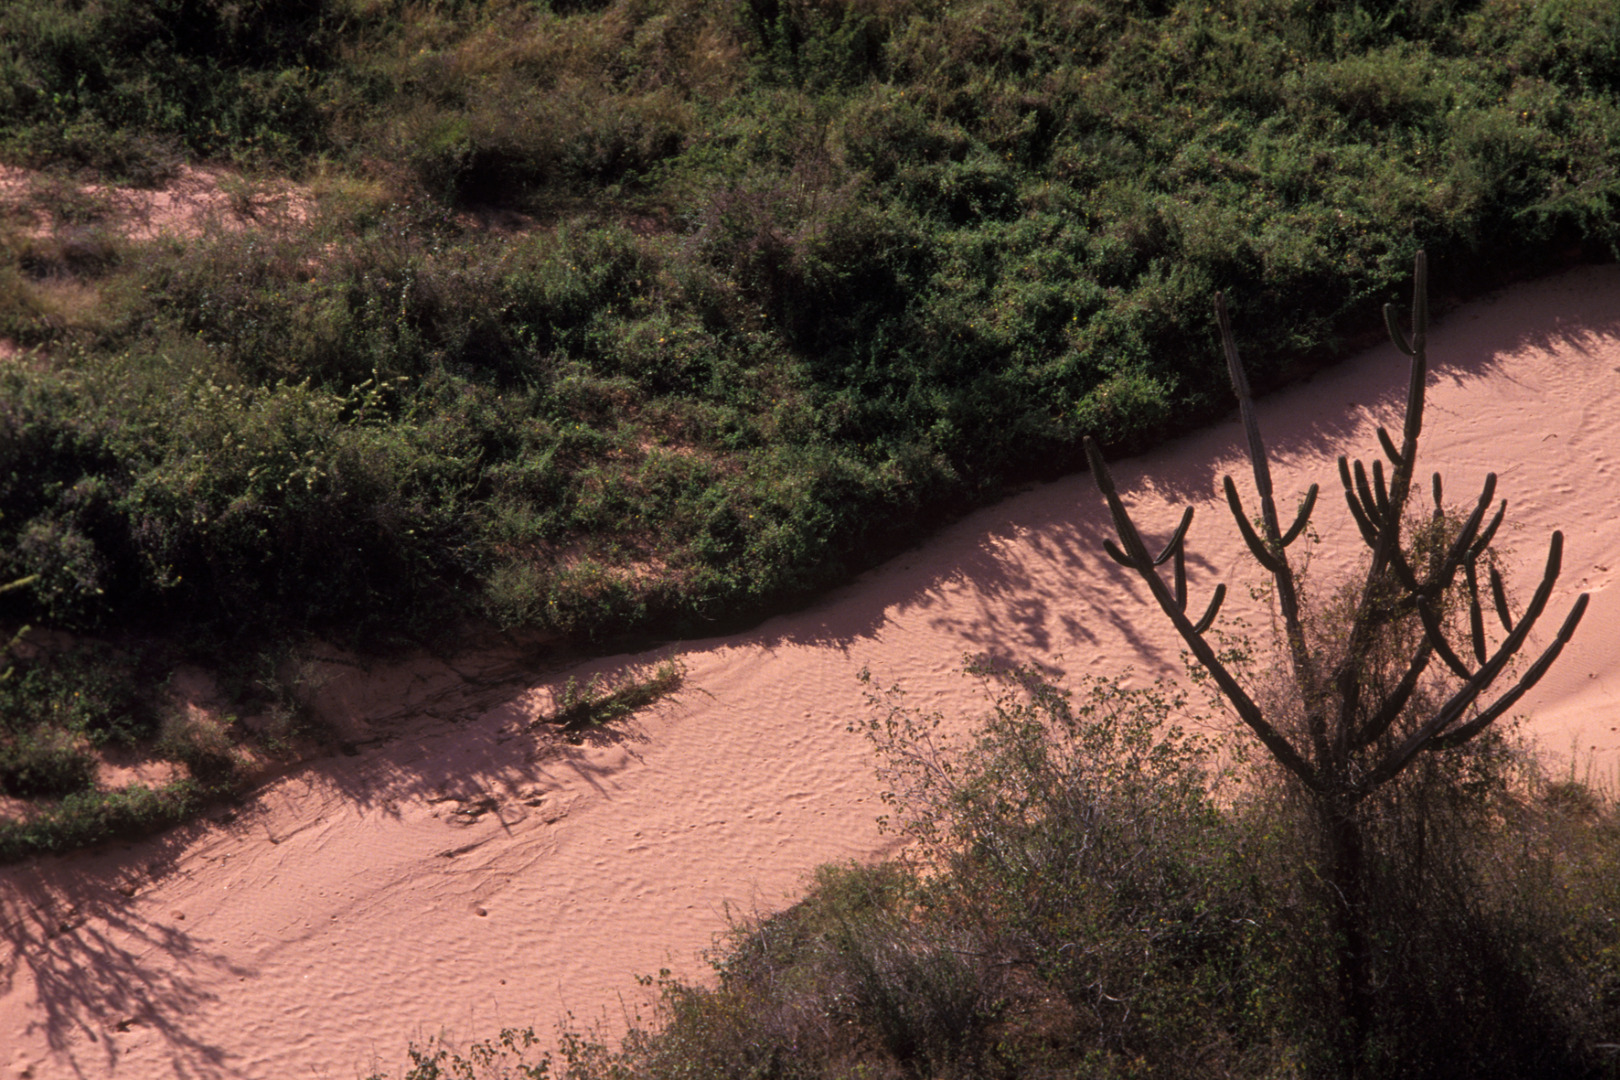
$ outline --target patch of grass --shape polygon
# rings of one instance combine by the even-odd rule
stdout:
[[[652,665],[630,666],[607,678],[595,673],[582,684],[572,675],[555,694],[554,710],[546,722],[558,725],[570,741],[579,741],[587,733],[629,716],[678,691],[684,682],[685,666],[678,658],[669,658]]]
[[[56,651],[14,640],[4,661],[8,667],[0,681],[0,793],[20,797],[57,797],[87,790],[94,786],[96,767],[94,748],[105,745],[129,745],[151,736],[156,720],[150,704],[140,658],[95,646]]]
[[[229,786],[209,786],[191,778],[174,781],[155,790],[139,785],[111,792],[84,790],[71,793],[52,805],[39,809],[20,819],[0,819],[0,863],[14,862],[39,855],[64,852],[114,839],[133,839],[159,832],[191,819],[211,800],[233,793]]]

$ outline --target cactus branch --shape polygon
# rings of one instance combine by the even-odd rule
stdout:
[[[1513,631],[1514,625],[1508,604],[1502,579],[1497,569],[1494,565],[1489,568],[1489,576],[1494,605],[1503,629],[1508,632]]]
[[[1583,593],[1576,600],[1554,640],[1513,688],[1468,723],[1442,735],[1437,736],[1424,748],[1433,751],[1457,746],[1481,732],[1516,703],[1523,694],[1536,685],[1572,637],[1589,604],[1589,595]]]
[[[1334,820],[1352,820],[1358,804],[1404,769],[1419,752],[1461,744],[1501,716],[1543,675],[1577,628],[1589,601],[1584,594],[1575,602],[1555,640],[1514,686],[1481,711],[1476,705],[1521,650],[1547,605],[1561,568],[1563,534],[1554,532],[1541,582],[1520,618],[1513,619],[1499,571],[1487,564],[1491,600],[1505,635],[1493,651],[1488,640],[1479,565],[1505,518],[1505,500],[1490,514],[1498,479],[1491,473],[1469,514],[1449,541],[1424,548],[1403,544],[1401,535],[1417,457],[1427,378],[1427,258],[1420,252],[1414,262],[1410,331],[1403,331],[1395,306],[1385,307],[1385,321],[1396,347],[1411,360],[1399,446],[1387,428],[1376,429],[1382,454],[1368,464],[1339,457],[1338,468],[1347,506],[1372,557],[1332,673],[1318,673],[1319,658],[1307,647],[1295,576],[1285,550],[1307,529],[1320,489],[1312,484],[1286,533],[1280,528],[1267,453],[1223,296],[1215,297],[1215,314],[1255,480],[1260,512],[1251,520],[1232,476],[1222,477],[1223,493],[1249,553],[1273,579],[1309,752],[1302,752],[1297,736],[1277,729],[1203,639],[1224,602],[1227,588],[1220,584],[1197,622],[1187,616],[1186,545],[1193,513],[1189,507],[1157,557],[1151,559],[1093,439],[1084,440],[1094,478],[1108,504],[1118,539],[1103,542],[1108,555],[1140,576],[1197,661],[1205,668],[1245,724]],[[1433,665],[1437,656],[1455,680],[1449,697],[1423,716],[1413,716],[1425,678],[1445,678]],[[1442,612],[1459,587],[1467,610],[1467,644],[1460,651],[1449,638]],[[1397,671],[1386,648],[1420,626],[1422,630],[1392,687],[1387,679]],[[1442,478],[1432,475],[1433,522],[1443,528],[1447,521]],[[1156,568],[1172,562],[1172,583],[1165,582]]]
[[[1429,641],[1425,639],[1410,662],[1401,680],[1377,710],[1350,742],[1348,750],[1361,750],[1375,742],[1384,735],[1406,706],[1434,655],[1434,650]]]
[[[1389,564],[1406,594],[1411,609],[1419,616],[1427,638],[1439,656],[1458,677],[1465,679],[1471,678],[1473,673],[1457,654],[1446,638],[1433,604],[1436,596],[1426,583],[1420,583],[1403,553],[1396,550]]]
[[[1314,508],[1319,491],[1319,484],[1312,483],[1308,490],[1294,522],[1283,536],[1280,543],[1283,548],[1290,546],[1304,530]]]
[[[1475,507],[1448,551],[1441,565],[1441,575],[1444,580],[1440,587],[1448,585],[1473,548],[1475,539],[1479,536],[1480,524],[1493,499],[1497,480],[1496,473],[1487,473],[1485,485]]]
[[[1181,610],[1185,611],[1188,597],[1184,554],[1178,550],[1173,566],[1174,598],[1177,605]],[[1208,628],[1206,624],[1200,626],[1199,633]],[[1219,585],[1217,591],[1224,590],[1224,585]]]
[[[1553,642],[1507,693],[1467,723],[1453,730],[1448,730],[1492,683],[1511,657],[1519,651],[1531,627],[1543,610],[1559,573],[1561,559],[1562,533],[1554,532],[1541,584],[1517,629],[1505,639],[1490,660],[1444,704],[1429,721],[1414,732],[1368,776],[1366,784],[1369,792],[1399,773],[1421,749],[1442,749],[1465,742],[1496,720],[1542,677],[1572,636],[1588,605],[1589,594],[1579,595]]]
[[[1190,620],[1145,556],[1138,533],[1118,494],[1110,472],[1094,440],[1087,436],[1083,443],[1094,480],[1108,505],[1121,541],[1133,556],[1141,549],[1143,554],[1132,566],[1144,580],[1159,606],[1200,664],[1207,670],[1243,722],[1252,730],[1278,762],[1295,775],[1308,790],[1317,790],[1322,786],[1317,771],[1265,717],[1261,710],[1216,655],[1202,635],[1212,621],[1225,594],[1224,586],[1217,587],[1215,598],[1198,625]]]
[[[1409,357],[1415,355],[1415,350],[1398,325],[1395,305],[1386,303],[1383,308],[1383,314],[1387,330],[1393,342],[1400,351]]]
[[[1504,519],[1507,503],[1504,499],[1499,505],[1497,510],[1491,521],[1471,547],[1467,557],[1471,561],[1477,560],[1489,546]]]
[[[1393,464],[1399,467],[1405,464],[1404,460],[1391,439],[1387,431],[1383,426],[1378,426],[1377,431],[1377,436],[1382,447]]]
[[[1443,734],[1484,691],[1488,689],[1513,655],[1519,651],[1533,626],[1543,611],[1560,572],[1563,537],[1561,531],[1554,531],[1542,579],[1528,607],[1514,630],[1504,640],[1492,656],[1436,713],[1430,721],[1408,739],[1424,741],[1433,736]],[[1586,594],[1581,595],[1564,625],[1571,634],[1586,606]]]
[[[1377,501],[1376,505],[1380,515],[1387,521],[1390,517],[1392,505],[1389,490],[1386,486],[1382,460],[1374,459],[1372,466],[1373,491]]]
[[[1162,565],[1180,550],[1185,539],[1186,534],[1194,516],[1194,507],[1188,506],[1185,510],[1180,523],[1158,557],[1154,559],[1153,565],[1158,566]]]
[[[1354,488],[1347,457],[1341,455],[1338,460],[1339,469],[1347,503],[1366,544],[1375,550],[1378,545],[1378,529],[1360,501]]]
[[[1250,554],[1272,577],[1292,673],[1290,713],[1302,716],[1301,732],[1279,730],[1203,640],[1226,595],[1220,585],[1197,623],[1187,617],[1186,547],[1190,509],[1156,560],[1151,560],[1093,441],[1083,441],[1095,480],[1108,503],[1120,545],[1104,541],[1110,556],[1142,576],[1164,614],[1243,721],[1282,766],[1299,779],[1322,824],[1323,876],[1340,901],[1334,913],[1335,956],[1356,1056],[1365,1049],[1356,1017],[1369,1017],[1377,988],[1363,906],[1371,886],[1363,860],[1366,799],[1402,772],[1418,753],[1460,745],[1487,728],[1536,684],[1570,640],[1589,603],[1585,593],[1576,600],[1553,642],[1514,685],[1483,710],[1477,704],[1522,649],[1550,598],[1561,567],[1563,534],[1554,532],[1541,582],[1518,621],[1513,620],[1499,572],[1487,563],[1492,600],[1505,634],[1493,652],[1487,638],[1478,568],[1505,516],[1504,501],[1486,523],[1497,481],[1492,473],[1469,515],[1449,542],[1441,543],[1449,525],[1441,477],[1434,474],[1431,544],[1403,543],[1402,532],[1417,457],[1427,378],[1427,260],[1421,251],[1414,260],[1409,334],[1392,304],[1383,309],[1391,340],[1411,361],[1399,447],[1387,429],[1376,429],[1382,453],[1367,466],[1340,456],[1338,466],[1346,503],[1371,556],[1344,638],[1322,652],[1334,656],[1331,672],[1306,642],[1295,576],[1285,549],[1306,529],[1319,490],[1312,485],[1287,533],[1280,530],[1267,455],[1223,296],[1215,296],[1215,314],[1252,466],[1260,510],[1251,522],[1231,476],[1223,477],[1224,495]],[[1444,614],[1459,597],[1458,573],[1467,611],[1471,667],[1448,639]],[[1155,569],[1169,559],[1174,562],[1174,592]],[[1435,708],[1436,693],[1442,685],[1449,695]]]
[[[1222,583],[1217,585],[1209,605],[1204,614],[1194,626],[1195,633],[1202,634],[1212,625],[1226,595],[1226,585]]]
[[[1251,554],[1265,569],[1274,574],[1281,573],[1283,566],[1266,548],[1264,543],[1256,533],[1245,515],[1240,497],[1230,475],[1223,478],[1223,485],[1228,504]]]
[[[1470,632],[1476,663],[1482,665],[1487,661],[1487,650],[1483,616],[1480,600],[1475,563],[1471,560],[1465,563],[1464,569],[1469,609]]]
[[[1364,512],[1368,518],[1377,524],[1380,536],[1387,530],[1388,521],[1369,484],[1366,469],[1358,459],[1353,466],[1357,494]]]

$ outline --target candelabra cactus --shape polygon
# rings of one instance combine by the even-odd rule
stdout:
[[[1393,304],[1383,311],[1392,340],[1412,361],[1400,446],[1382,426],[1376,434],[1391,468],[1338,459],[1346,502],[1372,558],[1355,598],[1342,647],[1328,648],[1310,640],[1301,610],[1299,578],[1287,550],[1302,534],[1316,505],[1318,489],[1313,483],[1285,532],[1275,506],[1268,458],[1222,297],[1215,297],[1216,316],[1248,446],[1260,508],[1257,532],[1230,475],[1223,479],[1224,494],[1249,552],[1272,579],[1288,662],[1290,722],[1277,722],[1242,685],[1205,638],[1226,593],[1221,584],[1198,622],[1188,618],[1184,547],[1194,511],[1189,507],[1162,554],[1151,559],[1093,440],[1084,441],[1091,470],[1110,510],[1121,543],[1104,542],[1110,557],[1143,577],[1157,603],[1240,718],[1307,794],[1322,843],[1325,877],[1333,892],[1340,982],[1351,1058],[1360,1060],[1374,992],[1370,944],[1360,915],[1365,885],[1361,805],[1403,772],[1419,754],[1455,748],[1484,732],[1538,682],[1569,641],[1588,604],[1586,593],[1575,601],[1553,640],[1504,692],[1482,708],[1479,702],[1503,674],[1545,609],[1561,569],[1562,533],[1554,531],[1539,586],[1521,616],[1513,618],[1501,577],[1493,564],[1486,567],[1492,602],[1504,634],[1493,650],[1488,640],[1479,583],[1481,561],[1504,518],[1505,500],[1488,520],[1497,480],[1491,473],[1467,517],[1454,529],[1445,509],[1440,475],[1433,475],[1433,524],[1422,546],[1403,541],[1422,420],[1427,372],[1427,266],[1422,251],[1415,259],[1411,337],[1401,331]],[[1416,642],[1391,670],[1386,641]],[[1467,607],[1466,634],[1448,614],[1460,603]],[[1166,585],[1156,568],[1173,559],[1173,585]]]

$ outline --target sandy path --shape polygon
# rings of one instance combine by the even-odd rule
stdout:
[[[359,756],[334,758],[269,785],[235,815],[150,842],[0,871],[0,1065],[11,1076],[356,1077],[373,1065],[398,1066],[406,1040],[441,1030],[474,1038],[511,1023],[548,1027],[565,1009],[590,1019],[642,999],[630,976],[667,966],[690,974],[730,909],[781,906],[815,864],[881,853],[869,751],[845,726],[863,711],[858,669],[904,683],[916,703],[959,711],[977,705],[976,689],[957,672],[965,652],[1052,663],[1073,672],[1179,673],[1179,649],[1142,590],[1098,551],[1106,514],[1086,475],[1036,488],[978,514],[814,606],[741,635],[683,645],[688,689],[635,722],[620,739],[544,751],[526,725],[550,700],[545,686],[477,704],[441,664],[375,677],[353,671],[327,687],[328,707],[372,734]],[[1524,708],[1548,750],[1589,754],[1607,776],[1620,758],[1620,679],[1611,662],[1620,632],[1620,597],[1607,589],[1620,565],[1620,530],[1613,523],[1620,444],[1620,268],[1604,266],[1529,285],[1454,312],[1432,335],[1433,375],[1420,470],[1443,467],[1452,500],[1473,499],[1488,467],[1498,468],[1521,582],[1529,590],[1553,527],[1567,532],[1565,570],[1547,634],[1580,588],[1595,595],[1577,640]],[[1384,347],[1261,404],[1284,505],[1312,480],[1321,481],[1319,580],[1348,568],[1328,558],[1350,527],[1331,462],[1337,453],[1370,454],[1374,424],[1395,416],[1405,365]],[[1232,420],[1115,469],[1145,528],[1168,531],[1182,501],[1202,507],[1191,538],[1195,598],[1223,577],[1241,599],[1255,576],[1225,510],[1212,499],[1226,470],[1250,492]],[[1263,627],[1266,615],[1246,601],[1232,611]],[[583,669],[613,669],[624,656]]]

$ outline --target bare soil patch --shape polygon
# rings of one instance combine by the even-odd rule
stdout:
[[[37,237],[91,224],[106,228],[135,241],[149,241],[165,235],[191,239],[219,229],[239,229],[268,219],[300,224],[310,216],[310,196],[286,181],[254,181],[220,167],[183,165],[173,179],[158,188],[139,188],[80,182],[71,178],[0,165],[0,214],[23,224],[25,231]]]

